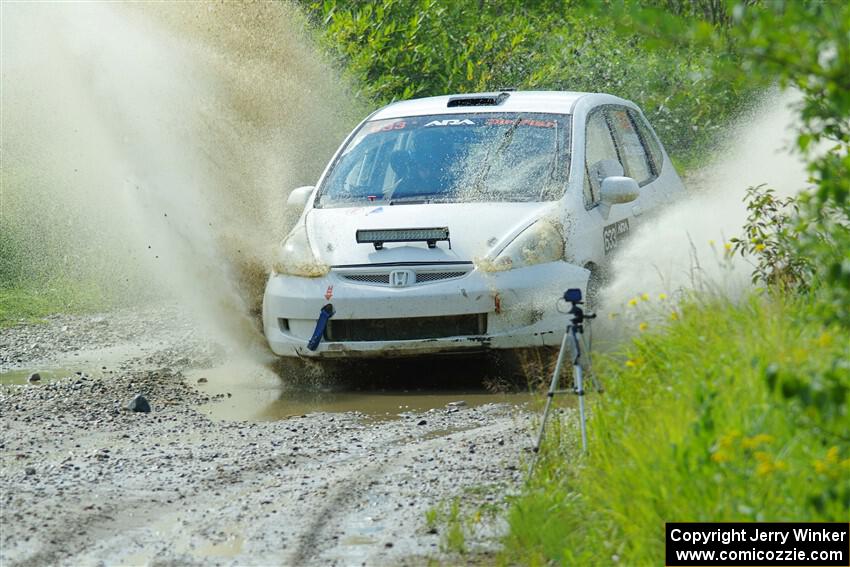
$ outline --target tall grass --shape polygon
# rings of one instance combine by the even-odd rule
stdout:
[[[571,439],[562,444],[563,435],[576,436],[576,431],[561,431],[548,438],[544,453],[523,495],[514,500],[509,516],[510,529],[502,559],[505,563],[540,564],[606,564],[619,561],[627,565],[664,564],[664,522],[674,521],[847,521],[850,504],[850,344],[846,329],[818,323],[809,299],[763,294],[736,305],[720,299],[703,299],[684,304],[668,327],[642,333],[622,356],[608,356],[594,361],[607,386],[606,394],[592,398],[589,454],[579,456]]]

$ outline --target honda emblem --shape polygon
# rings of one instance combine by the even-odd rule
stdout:
[[[390,285],[394,287],[405,287],[415,282],[415,274],[410,270],[397,270],[390,273]]]

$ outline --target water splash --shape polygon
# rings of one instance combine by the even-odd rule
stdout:
[[[628,312],[629,302],[657,299],[666,295],[671,298],[681,290],[701,289],[733,297],[750,288],[751,265],[739,257],[729,257],[725,245],[729,239],[742,234],[747,212],[742,199],[748,187],[766,183],[781,195],[793,195],[808,185],[804,162],[790,152],[795,114],[791,108],[796,98],[793,94],[770,96],[747,117],[731,128],[721,154],[708,165],[684,179],[690,195],[642,226],[616,257],[612,272],[615,276],[602,292],[603,311],[610,313]]]
[[[337,74],[313,49],[302,14],[284,3],[66,3],[4,3],[2,9],[2,137],[3,165],[0,216],[5,234],[12,235],[32,258],[27,269],[37,275],[63,273],[72,278],[91,278],[122,294],[177,299],[198,316],[198,324],[241,347],[260,343],[255,318],[267,270],[273,260],[275,246],[286,232],[282,207],[289,189],[314,182],[340,140],[362,114]]]

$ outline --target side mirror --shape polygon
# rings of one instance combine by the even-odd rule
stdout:
[[[286,209],[290,212],[299,213],[299,215],[306,205],[315,187],[313,186],[304,186],[294,189],[288,196],[286,204]]]
[[[630,177],[616,176],[604,178],[601,184],[600,195],[600,202],[602,209],[603,216],[607,217],[611,206],[617,204],[622,204],[631,202],[635,200],[639,197],[639,186],[636,180]]]

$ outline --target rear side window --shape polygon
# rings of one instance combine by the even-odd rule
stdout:
[[[653,163],[655,174],[659,175],[663,166],[663,153],[660,144],[654,135],[643,117],[637,112],[632,109],[628,110],[633,122],[636,126],[645,146],[648,150]]]
[[[649,182],[655,177],[652,165],[636,128],[629,114],[625,108],[611,108],[608,112],[620,149],[623,165],[628,176],[636,180],[640,186]]]

